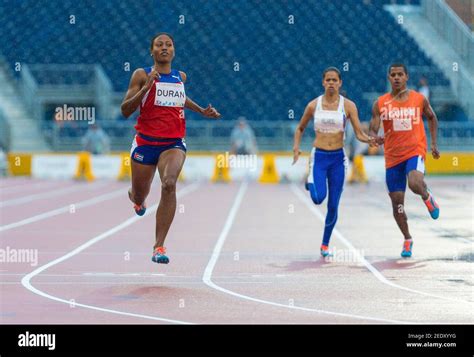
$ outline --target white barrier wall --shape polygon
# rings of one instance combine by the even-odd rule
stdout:
[[[32,177],[46,179],[68,179],[73,178],[76,172],[79,160],[77,155],[71,154],[58,155],[54,154],[52,155],[44,154],[36,154],[32,156],[31,169],[31,173]]]
[[[91,155],[92,172],[95,177],[100,179],[104,178],[109,179],[117,179],[120,171],[121,165],[121,160],[120,156],[110,155],[96,155],[92,156]]]
[[[32,156],[32,177],[47,179],[71,179],[75,177],[79,163],[78,155],[70,154],[40,154]],[[186,159],[181,177],[188,181],[209,181],[213,177],[216,165],[216,155],[189,154]],[[292,165],[293,158],[289,156],[277,156],[275,158],[275,168],[281,182],[301,182],[306,178],[308,167],[308,156],[301,156],[296,164]],[[90,155],[90,165],[93,176],[97,179],[117,179],[121,170],[122,161],[120,155]],[[244,179],[256,182],[262,174],[263,166],[263,156],[258,156],[256,160],[250,161],[229,161],[229,175],[232,180],[238,181]],[[384,159],[380,156],[366,156],[364,162],[367,174],[370,180],[383,181],[385,176]],[[348,178],[351,167],[349,166],[346,176]]]
[[[210,180],[213,176],[215,165],[215,157],[210,155],[208,156],[193,156],[191,153],[186,159],[183,170],[183,179],[192,181],[197,180]],[[308,167],[309,156],[301,156],[296,164],[292,165],[293,158],[289,156],[277,156],[275,159],[276,170],[281,181],[300,182],[306,178]],[[259,156],[256,161],[256,165],[252,165],[245,167],[230,167],[229,172],[231,179],[238,181],[244,178],[253,181],[257,181],[261,174],[263,169],[263,157]],[[385,173],[384,160],[383,156],[367,156],[363,158],[365,167],[369,179],[382,182],[385,178]],[[346,178],[348,177],[351,169],[351,163],[346,174]]]
[[[205,180],[210,180],[213,174],[215,163],[215,158],[212,156],[197,156],[187,155],[182,172],[182,176],[184,177],[184,180],[196,180],[200,181]]]

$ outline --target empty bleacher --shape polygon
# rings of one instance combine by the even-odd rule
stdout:
[[[321,74],[327,66],[336,66],[342,70],[344,91],[358,106],[361,120],[369,120],[373,97],[387,90],[386,70],[391,61],[403,61],[410,67],[424,69],[411,74],[411,84],[415,86],[420,76],[425,75],[432,86],[449,85],[448,80],[382,6],[389,3],[418,4],[418,0],[285,0],[277,1],[247,0],[174,0],[120,1],[72,0],[54,1],[40,0],[8,1],[0,0],[0,36],[3,42],[0,52],[13,67],[16,62],[31,64],[100,64],[112,82],[114,92],[125,93],[133,69],[153,64],[149,53],[150,39],[156,32],[165,31],[172,33],[175,39],[176,57],[173,66],[188,73],[187,94],[202,105],[211,102],[228,120],[243,116],[251,121],[266,120],[279,121],[298,120],[308,101],[322,93]],[[33,74],[39,83],[85,84],[89,81],[71,70],[58,79],[45,72]],[[289,119],[289,110],[294,110],[294,119]],[[189,112],[188,119],[192,120],[198,116]]]

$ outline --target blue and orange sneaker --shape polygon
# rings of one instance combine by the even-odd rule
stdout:
[[[321,256],[325,258],[326,257],[330,256],[332,254],[330,254],[328,246],[323,244],[320,249]]]
[[[412,256],[412,249],[413,243],[412,239],[408,239],[404,241],[403,245],[403,249],[401,253],[401,257],[406,258],[408,258]]]
[[[153,253],[152,260],[153,262],[161,264],[168,264],[169,262],[169,258],[165,255],[166,253],[166,248],[164,247],[158,247],[156,248],[155,248]]]
[[[134,209],[137,215],[139,216],[143,216],[146,212],[146,206],[144,204],[140,206],[135,204],[134,205]]]
[[[440,211],[439,206],[435,200],[430,190],[428,188],[428,192],[429,196],[428,196],[427,200],[423,200],[430,214],[433,219],[437,219],[439,217],[439,213]]]
[[[131,202],[134,203],[134,209],[137,215],[142,216],[144,215],[146,211],[146,207],[144,203],[142,205],[138,205],[132,200],[131,187],[128,191],[128,195]]]

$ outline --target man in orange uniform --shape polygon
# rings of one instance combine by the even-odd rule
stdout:
[[[394,63],[389,68],[388,78],[391,84],[391,92],[379,97],[373,105],[369,134],[375,137],[383,120],[384,138],[378,138],[378,144],[384,144],[384,149],[386,173],[386,181],[392,204],[394,218],[405,238],[401,257],[411,257],[413,242],[408,227],[404,205],[405,191],[408,177],[408,185],[412,192],[420,196],[427,207],[432,218],[436,220],[439,216],[439,207],[424,180],[425,162],[427,147],[427,142],[422,118],[422,114],[427,118],[431,137],[431,153],[434,159],[438,159],[440,155],[437,146],[437,134],[438,120],[427,98],[415,91],[407,89],[408,73],[407,67],[400,63]]]

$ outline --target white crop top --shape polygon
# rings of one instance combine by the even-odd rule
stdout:
[[[316,108],[314,114],[314,129],[319,132],[326,133],[333,133],[344,132],[345,126],[346,117],[344,109],[344,97],[340,95],[339,104],[337,110],[323,110],[322,105],[322,100],[323,96],[322,95],[317,98],[317,103]]]

